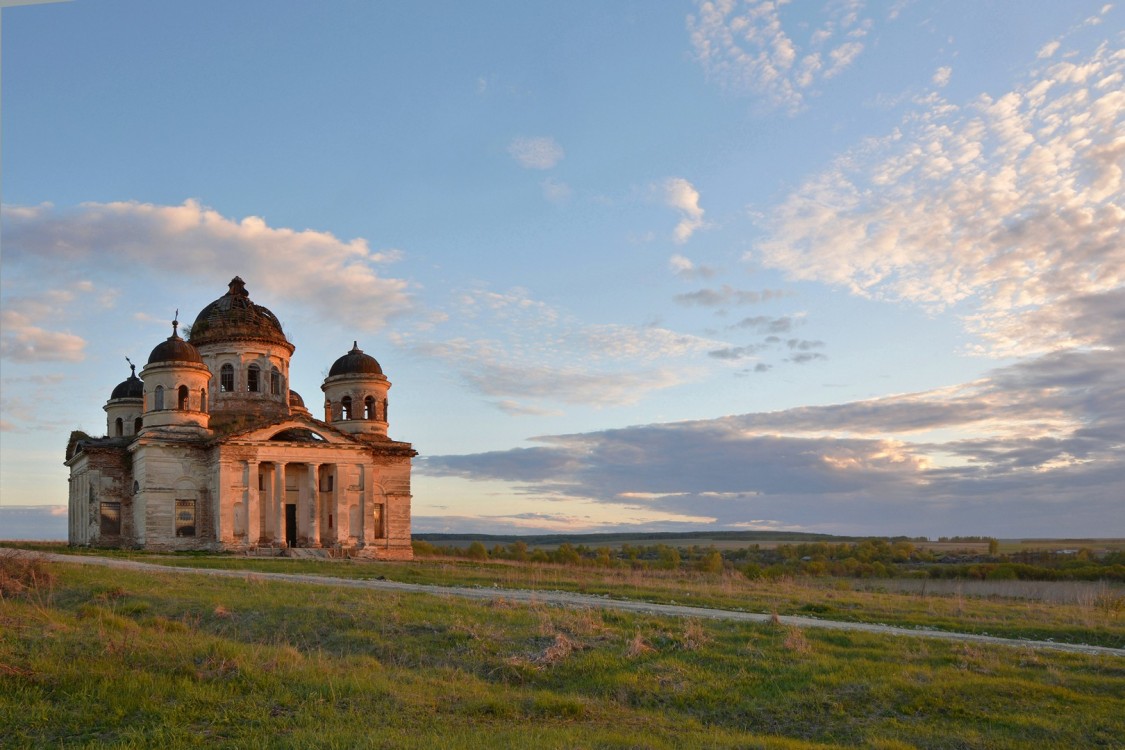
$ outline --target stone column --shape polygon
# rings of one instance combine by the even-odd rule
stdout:
[[[338,464],[330,465],[332,487],[329,498],[329,507],[333,515],[333,525],[331,536],[333,540],[341,544],[348,543],[347,508],[341,506],[341,492],[340,488],[341,478]]]
[[[286,498],[285,475],[286,462],[280,461],[275,461],[274,490],[273,506],[275,511],[274,521],[275,539],[278,543],[286,543],[285,528],[285,502]]]
[[[321,511],[320,502],[319,473],[320,464],[310,462],[307,464],[308,470],[308,484],[309,490],[308,517],[308,542],[311,547],[321,547],[320,516]]]
[[[255,546],[259,544],[261,534],[260,527],[260,463],[256,460],[248,460],[247,465],[247,496],[245,504],[246,522],[246,541],[249,546]]]

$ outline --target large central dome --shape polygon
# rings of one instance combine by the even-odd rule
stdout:
[[[283,345],[292,353],[294,347],[288,341],[276,316],[268,309],[251,301],[242,279],[236,276],[229,284],[228,293],[208,305],[199,313],[191,327],[189,340],[195,347],[211,343],[244,340],[259,341]]]

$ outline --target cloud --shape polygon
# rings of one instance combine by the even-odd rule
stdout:
[[[538,447],[459,456],[435,456],[418,462],[422,475],[509,482],[529,496],[566,497],[610,505],[633,501],[637,521],[650,512],[691,514],[728,528],[765,518],[779,524],[847,533],[1006,533],[1012,535],[1125,534],[1119,510],[1125,491],[1125,414],[1118,408],[1125,398],[1125,353],[1103,350],[1060,352],[993,371],[980,380],[952,388],[832,405],[538,438]]]
[[[753,356],[760,352],[765,347],[761,345],[749,345],[740,347],[730,347],[709,351],[708,356],[718,359],[727,360],[737,360]]]
[[[521,403],[511,400],[503,400],[493,403],[496,407],[505,413],[512,416],[560,416],[563,412],[556,410],[545,409]]]
[[[342,323],[359,331],[375,331],[414,307],[405,281],[382,276],[378,267],[402,258],[401,250],[372,251],[365,239],[341,240],[327,232],[270,227],[258,216],[235,220],[190,200],[176,207],[134,202],[88,203],[66,210],[47,205],[32,207],[3,207],[5,261],[29,268],[48,268],[57,273],[97,274],[106,263],[164,277],[174,268],[176,276],[196,279],[216,288],[224,288],[233,271],[252,281],[251,291],[305,307],[324,320]]]
[[[59,541],[67,539],[67,507],[63,505],[44,505],[40,506],[22,505],[0,505],[0,539],[9,540]]]
[[[937,69],[932,78],[932,82],[936,87],[941,88],[945,87],[950,81],[952,73],[952,67],[945,66]]]
[[[861,17],[864,3],[859,0],[826,4],[820,24],[808,29],[804,39],[795,39],[795,33],[802,27],[786,28],[780,14],[781,3],[768,0],[722,0],[718,2],[699,0],[696,13],[687,17],[687,28],[696,58],[710,79],[730,92],[759,95],[767,105],[795,112],[802,107],[808,94],[815,93],[817,84],[835,77],[851,66],[864,50],[863,38],[870,32],[872,21]]]
[[[26,363],[50,361],[78,362],[84,360],[86,343],[84,339],[76,335],[58,331],[50,331],[35,325],[29,317],[14,310],[4,310],[0,315],[0,357],[16,362]]]
[[[680,212],[681,219],[674,229],[673,236],[676,243],[683,244],[703,225],[704,210],[699,206],[700,195],[691,183],[682,178],[668,178],[662,185],[665,203]]]
[[[776,334],[789,332],[799,320],[791,316],[776,317],[764,316],[752,316],[744,318],[730,327],[734,329],[748,329],[761,333]]]
[[[94,295],[96,304],[102,307],[111,307],[117,295],[114,289],[98,289],[89,279],[80,279],[63,288],[48,288],[33,296],[5,297],[0,308],[0,358],[14,362],[29,363],[58,361],[65,362],[84,361],[86,341],[80,336],[62,330],[52,330],[72,319],[67,307],[79,297]]]
[[[541,182],[541,186],[544,196],[548,201],[557,205],[563,204],[569,201],[572,195],[572,190],[566,182],[557,181],[551,178],[547,178]]]
[[[551,137],[543,136],[541,137],[518,137],[512,140],[508,147],[509,154],[522,166],[526,168],[544,170],[552,168],[565,157],[562,147]]]
[[[654,326],[585,323],[530,296],[526,290],[515,288],[502,293],[479,288],[461,293],[446,321],[421,334],[402,331],[392,335],[395,343],[416,355],[451,364],[470,389],[496,400],[500,409],[512,414],[532,408],[553,411],[541,403],[603,407],[635,403],[653,392],[686,382],[699,376],[699,368],[691,363],[696,356],[723,343]],[[479,336],[482,329],[492,332],[489,338]],[[528,400],[539,403],[530,408]]]
[[[669,262],[669,267],[675,276],[686,280],[703,279],[711,278],[717,274],[717,270],[712,267],[704,265],[697,265],[687,257],[677,254],[670,257]]]
[[[745,256],[799,280],[813,280],[841,286],[860,296],[915,304],[932,313],[956,307],[969,331],[979,337],[976,352],[994,355],[1023,355],[1063,348],[1121,343],[1113,323],[1084,318],[1092,327],[1077,327],[1076,301],[1114,293],[1125,283],[1125,190],[1125,91],[1119,84],[1125,69],[1125,53],[1104,46],[1088,57],[1047,64],[1009,92],[994,96],[983,94],[962,105],[930,96],[925,108],[909,114],[891,134],[862,143],[796,189],[780,205],[759,213],[767,237]]]
[[[705,288],[692,292],[675,295],[674,299],[679,305],[713,307],[731,304],[736,305],[755,304],[785,297],[787,293],[782,290],[771,290],[767,289],[759,291],[749,290],[740,290],[724,284],[721,288]]]
[[[1052,57],[1061,45],[1060,41],[1054,40],[1042,46],[1037,55],[1038,59],[1044,59]]]

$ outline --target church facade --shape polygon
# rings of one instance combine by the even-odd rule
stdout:
[[[135,371],[114,389],[106,403],[107,433],[103,438],[72,432],[65,454],[69,471],[69,538],[70,544],[172,550],[248,550],[304,547],[340,550],[356,556],[398,560],[411,558],[411,445],[388,437],[388,391],[391,385],[378,362],[355,345],[332,364],[321,388],[324,394],[324,420],[313,418],[300,396],[289,388],[290,360],[295,349],[272,311],[251,301],[242,278],[234,277],[226,294],[203,308],[183,338],[174,320],[172,335],[153,349],[138,378]]]

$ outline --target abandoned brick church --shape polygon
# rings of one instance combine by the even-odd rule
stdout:
[[[172,335],[153,349],[139,376],[135,372],[114,388],[106,404],[107,436],[96,438],[75,431],[67,444],[66,464],[69,468],[69,543],[174,550],[239,550],[303,547],[339,549],[358,556],[386,559],[411,558],[411,445],[388,438],[388,380],[377,361],[356,346],[333,363],[321,387],[325,397],[323,421],[313,418],[300,396],[289,388],[290,359],[295,349],[272,311],[251,301],[242,278],[234,277],[226,294],[204,307],[182,339],[173,320]]]

